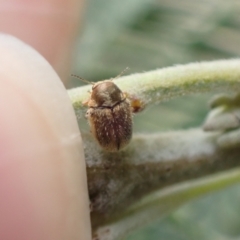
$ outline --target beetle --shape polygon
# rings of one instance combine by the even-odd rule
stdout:
[[[127,146],[131,139],[132,135],[133,116],[131,103],[126,94],[122,92],[118,86],[112,80],[108,80],[100,81],[96,83],[92,83],[92,90],[89,99],[83,104],[89,107],[85,115],[87,119],[90,126],[91,131],[94,137],[102,148],[107,151],[112,152],[118,151]],[[73,74],[72,76],[80,78],[81,80],[85,80]],[[122,75],[123,72],[115,78],[114,79]]]
[[[106,80],[95,83],[92,87],[92,91],[89,99],[86,103],[89,109],[87,111],[85,116],[87,118],[93,135],[98,142],[101,147],[106,150],[110,152],[118,151],[127,145],[130,141],[132,137],[132,111],[130,102],[127,98],[125,94],[121,91],[117,85],[110,80]]]

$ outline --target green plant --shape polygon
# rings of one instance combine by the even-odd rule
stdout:
[[[234,59],[209,62],[195,63],[161,69],[154,71],[122,77],[114,82],[125,92],[136,98],[147,108],[149,105],[185,95],[207,92],[231,92],[230,96],[216,98],[212,104],[213,109],[204,125],[204,129],[211,132],[205,132],[201,128],[164,133],[148,134],[139,134],[134,136],[130,145],[125,149],[117,153],[106,153],[97,147],[90,134],[83,134],[87,167],[89,192],[92,203],[92,222],[95,239],[121,239],[134,229],[143,225],[151,220],[164,217],[174,209],[192,199],[207,193],[215,191],[236,183],[240,181],[239,161],[240,157],[239,108],[240,103],[239,98],[236,94],[240,89],[240,60]],[[77,116],[81,113],[84,108],[83,103],[88,97],[90,85],[69,90],[70,97]]]

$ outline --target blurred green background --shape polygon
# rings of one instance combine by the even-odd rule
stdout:
[[[119,1],[108,0],[88,0],[84,20],[75,52],[75,63],[71,72],[91,81],[96,81],[114,77],[127,67],[131,68],[126,74],[146,71],[173,65],[199,61],[238,57],[240,53],[240,1],[234,0],[126,0]],[[148,239],[155,240],[161,239],[176,240],[225,240],[230,239],[235,240],[240,239],[240,187],[236,186],[196,201],[183,207],[164,220],[152,224],[130,236],[127,240],[144,240]],[[153,106],[134,117],[134,132],[150,132],[186,129],[201,125],[208,111],[207,102],[212,94],[188,96]],[[71,87],[83,84],[79,80],[71,79]],[[81,127],[88,131],[86,125]]]

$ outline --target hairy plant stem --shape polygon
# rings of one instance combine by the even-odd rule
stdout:
[[[100,240],[111,240],[122,239],[128,235],[131,231],[135,230],[140,227],[144,226],[151,221],[164,218],[165,216],[178,207],[187,202],[203,195],[217,191],[234,184],[239,183],[240,179],[240,168],[237,168],[233,170],[226,171],[222,173],[215,174],[209,177],[202,178],[195,180],[174,185],[164,189],[158,190],[148,195],[140,200],[126,211],[124,211],[121,217],[109,223],[104,226],[99,227],[95,232],[95,236]]]
[[[83,135],[85,147],[85,155],[87,164],[88,184],[92,210],[92,223],[97,239],[117,239],[123,236],[128,231],[154,218],[162,216],[176,207],[190,199],[240,181],[240,171],[236,172],[233,180],[229,174],[229,182],[227,175],[207,188],[207,184],[211,182],[211,178],[198,186],[199,191],[194,193],[194,180],[240,166],[240,148],[235,146],[230,150],[221,148],[216,140],[225,132],[206,133],[199,129],[194,130],[180,131],[147,135],[135,135],[130,145],[122,151],[115,153],[107,153],[98,148],[91,136],[87,134]],[[195,63],[161,69],[144,73],[126,76],[114,81],[131,98],[139,100],[144,107],[157,102],[184,95],[205,92],[240,92],[240,60],[234,59],[209,62]],[[90,85],[80,88],[72,89],[68,92],[77,116],[84,109],[83,102],[89,98]],[[162,212],[155,209],[163,209],[166,204],[166,199],[160,197],[163,190],[168,192],[168,200],[172,198],[176,199]],[[176,192],[172,186],[188,180],[188,185]],[[105,232],[113,232],[105,238]]]
[[[184,95],[207,92],[223,92],[228,91],[239,92],[240,88],[240,59],[234,59],[230,60],[223,60],[208,62],[193,63],[189,64],[170,67],[144,73],[140,73],[122,77],[114,81],[121,89],[122,91],[127,93],[131,96],[139,99],[145,105],[167,100]],[[89,96],[88,92],[91,88],[91,86],[86,86],[69,90],[68,93],[76,113],[84,108],[83,103]]]
[[[86,149],[86,156],[88,179],[89,192],[92,205],[92,222],[94,227],[110,222],[114,219],[119,218],[129,206],[135,203],[140,199],[153,191],[185,181],[191,180],[236,167],[240,165],[240,149],[222,150],[216,143],[216,139],[219,134],[213,133],[205,133],[198,129],[174,132],[150,135],[136,135],[130,145],[123,151],[116,153],[105,153],[101,151],[94,151],[94,143],[84,135],[84,141],[88,147]]]

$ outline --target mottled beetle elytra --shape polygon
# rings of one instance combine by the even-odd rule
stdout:
[[[101,147],[105,150],[111,152],[115,152],[120,150],[126,146],[130,141],[132,137],[132,108],[129,100],[127,97],[112,80],[100,81],[96,83],[92,83],[92,90],[89,98],[84,104],[88,106],[88,109],[85,116],[87,118],[93,135]],[[87,81],[75,75],[71,76],[77,77],[85,81]],[[121,76],[123,72],[115,78]]]

